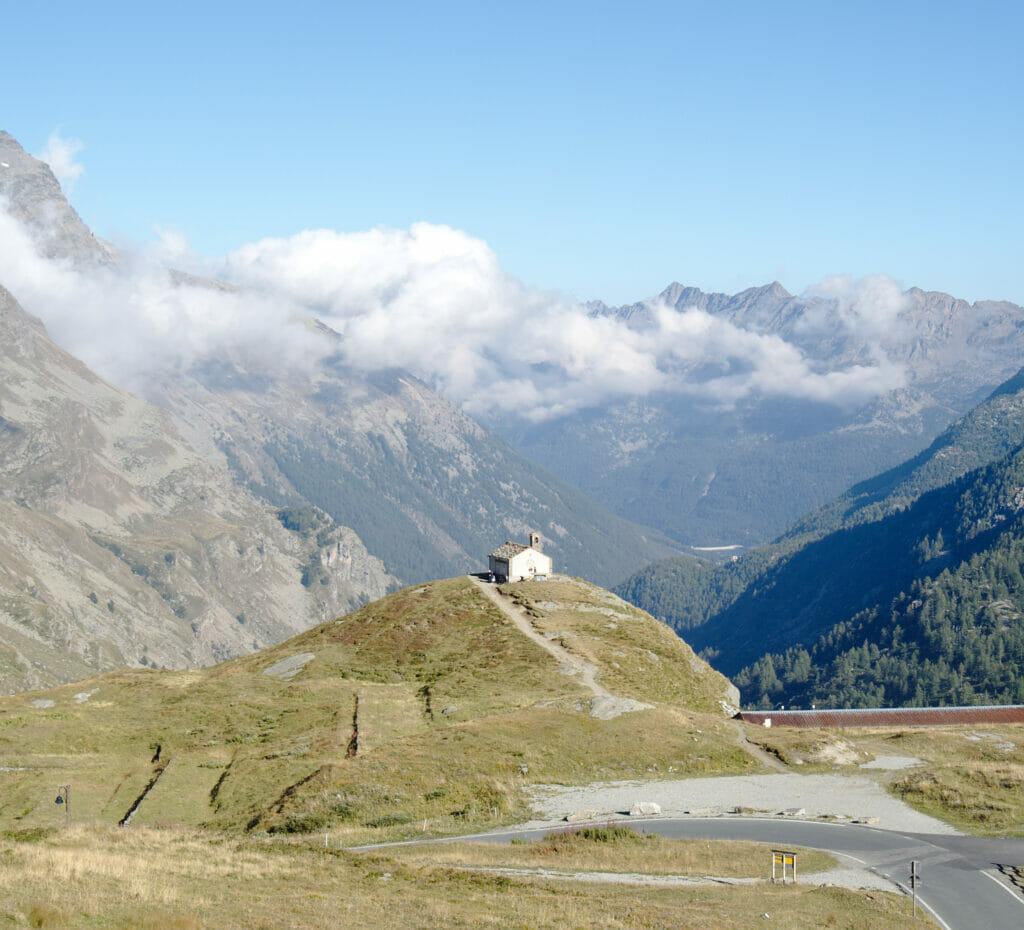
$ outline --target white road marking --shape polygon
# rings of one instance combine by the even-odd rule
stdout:
[[[994,882],[1003,890],[1012,897],[1019,903],[1021,903],[1020,896],[1013,890],[1009,887],[1001,880],[989,872],[983,870],[982,874]]]

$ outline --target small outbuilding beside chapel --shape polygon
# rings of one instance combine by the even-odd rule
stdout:
[[[550,574],[554,568],[551,557],[543,553],[540,534],[536,532],[529,532],[529,545],[512,542],[506,542],[489,555],[489,570],[497,582],[519,581]]]

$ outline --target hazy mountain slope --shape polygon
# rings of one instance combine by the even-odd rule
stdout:
[[[654,302],[680,311],[694,307],[742,332],[776,337],[801,351],[820,372],[849,371],[881,360],[904,371],[904,384],[866,401],[840,395],[835,403],[757,391],[731,404],[720,401],[716,387],[745,375],[742,359],[708,362],[704,369],[695,364],[680,374],[688,389],[594,408],[567,418],[534,425],[507,420],[500,431],[521,451],[625,517],[658,528],[686,545],[757,544],[777,536],[807,511],[824,504],[851,485],[911,456],[1017,369],[1024,354],[1024,310],[1012,304],[988,301],[969,304],[946,295],[911,289],[902,294],[900,311],[884,324],[866,314],[859,318],[838,298],[790,296],[778,283],[732,295],[710,294],[673,284]],[[594,304],[593,313],[624,318],[640,328],[652,317],[652,303],[614,309]]]
[[[241,479],[276,504],[305,499],[353,527],[369,548],[402,580],[413,581],[486,567],[486,555],[506,539],[524,539],[529,529],[539,530],[558,570],[606,583],[617,581],[644,563],[674,551],[667,539],[619,519],[522,457],[417,379],[400,370],[367,377],[328,359],[309,378],[249,379],[239,367],[222,364],[164,383],[159,400],[196,428],[203,428],[229,458]]]
[[[940,434],[927,449],[900,465],[856,485],[827,505],[813,512],[795,524],[786,534],[786,539],[828,531],[844,525],[866,522],[905,506],[930,489],[940,487],[967,472],[1000,458],[1024,440],[1024,369],[1001,385],[984,401]]]
[[[797,557],[802,549],[814,540],[901,511],[927,491],[945,486],[974,468],[994,461],[1024,441],[1024,376],[1019,373],[999,387],[990,397],[939,436],[927,450],[893,469],[857,485],[825,507],[811,513],[776,543],[753,550],[726,564],[714,564],[685,557],[652,564],[616,588],[618,593],[682,631],[692,630],[726,610],[748,588],[760,598],[777,585],[775,579],[788,571],[789,560]],[[801,613],[803,601],[818,602],[819,596],[806,591],[792,598],[791,616]],[[703,648],[717,649],[711,629],[693,634]],[[847,592],[852,598],[861,596],[855,590]]]
[[[0,289],[0,536],[0,689],[9,690],[68,680],[89,672],[138,663],[175,666],[210,662],[275,642],[344,608],[382,594],[390,577],[350,530],[330,525],[317,541],[286,530],[273,509],[234,485],[228,470],[196,454],[161,410],[103,381],[49,340],[41,324],[23,312],[9,293]],[[331,561],[328,583],[309,588],[300,583],[306,564]]]
[[[8,212],[29,230],[41,253],[48,257],[76,262],[112,261],[115,253],[110,245],[95,237],[61,193],[60,186],[49,167],[43,162],[27,154],[11,135],[0,129],[0,197],[6,200]]]
[[[68,687],[0,700],[0,752],[19,765],[0,772],[6,801],[0,819],[24,828],[53,821],[52,783],[71,782],[78,822],[118,823],[132,811],[132,823],[190,823],[235,830],[304,832],[326,829],[342,844],[407,831],[463,831],[527,814],[526,789],[535,784],[586,783],[599,778],[648,778],[667,770],[693,774],[748,771],[758,764],[741,749],[719,701],[729,695],[729,683],[700,660],[667,628],[599,588],[565,578],[510,586],[542,626],[557,623],[567,649],[597,664],[599,681],[615,696],[632,697],[652,706],[611,716],[591,714],[592,692],[517,628],[464,576],[404,590],[261,653],[192,672],[119,671]]]

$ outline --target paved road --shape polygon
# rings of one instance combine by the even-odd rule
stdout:
[[[1024,840],[904,833],[851,825],[745,818],[688,818],[639,821],[631,826],[672,838],[745,839],[781,846],[802,846],[840,853],[858,860],[880,874],[906,888],[912,859],[918,861],[918,900],[947,930],[1020,930],[1024,925],[1024,897],[997,876],[997,865],[1024,866]],[[453,839],[506,842],[514,838],[537,839],[550,832],[549,828],[526,831],[514,830]]]

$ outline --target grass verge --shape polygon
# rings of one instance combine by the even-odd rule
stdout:
[[[639,895],[635,886],[579,883],[493,876],[426,864],[413,866],[384,856],[358,855],[272,837],[226,837],[189,830],[74,828],[27,842],[0,838],[0,922],[16,926],[76,928],[122,927],[155,930],[307,928],[350,926],[373,928],[600,928],[746,928],[763,925],[762,913],[788,928],[834,927],[897,930],[910,919],[909,900],[877,892],[853,892],[842,889],[762,884],[738,887],[646,888]]]
[[[668,839],[652,834],[642,834],[621,824],[603,827],[590,827],[554,832],[538,841],[507,844],[481,843],[452,843],[403,847],[390,854],[408,864],[438,864],[471,868],[480,867],[541,868],[574,871],[594,871],[659,875],[709,876],[733,878],[765,878],[771,872],[771,847],[759,843],[735,841],[711,841],[696,839]],[[801,872],[823,871],[837,866],[836,859],[827,853],[815,850],[799,850],[798,866]]]

